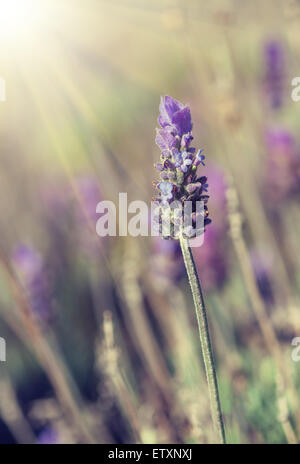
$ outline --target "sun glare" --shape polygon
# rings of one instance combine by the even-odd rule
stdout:
[[[46,3],[42,0],[0,0],[0,38],[3,44],[11,45],[14,43],[21,43],[21,41],[32,38],[37,30],[42,26],[45,15],[44,7]]]

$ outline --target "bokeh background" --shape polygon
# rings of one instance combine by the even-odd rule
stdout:
[[[195,145],[206,153],[206,166],[200,172],[208,177],[211,225],[207,227],[204,245],[193,252],[205,294],[228,443],[294,443],[300,439],[300,363],[292,359],[294,337],[300,337],[299,273],[300,269],[299,244],[300,147],[299,134],[300,103],[291,100],[291,78],[300,75],[299,1],[281,1],[117,0],[1,0],[0,5],[0,75],[6,82],[6,102],[0,102],[1,167],[0,172],[1,235],[0,336],[6,339],[6,362],[0,362],[0,443],[210,443],[215,441],[196,321],[189,288],[178,244],[149,237],[98,237],[95,230],[97,203],[103,199],[118,202],[118,192],[128,192],[128,201],[143,200],[150,204],[159,152],[154,140],[160,96],[167,94],[190,105],[194,124]]]

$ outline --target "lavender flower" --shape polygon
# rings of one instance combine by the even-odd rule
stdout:
[[[60,443],[58,431],[53,427],[51,426],[47,426],[39,433],[37,439],[36,444],[58,444]]]
[[[97,180],[94,176],[90,175],[82,175],[77,178],[77,185],[80,198],[84,212],[85,219],[92,222],[93,227],[98,218],[96,211],[96,206],[101,200],[103,196],[100,190],[99,185]]]
[[[12,263],[17,274],[18,275],[26,293],[35,316],[42,322],[48,322],[52,315],[50,300],[50,294],[48,280],[46,277],[44,262],[40,254],[34,249],[24,244],[20,244],[15,249],[12,256]]]
[[[258,288],[261,295],[267,305],[272,305],[274,302],[274,297],[271,280],[271,274],[272,264],[269,257],[262,253],[256,250],[252,250],[250,254],[251,261],[255,275]]]
[[[214,222],[218,226],[216,227],[225,229],[227,226],[227,216],[226,212],[227,204],[226,192],[227,186],[225,179],[225,175],[223,170],[217,165],[213,163],[209,163],[206,167],[206,171],[209,182],[210,190],[212,193],[210,200],[210,212]]]
[[[59,279],[62,274],[66,272],[66,268],[68,264],[68,254],[70,250],[70,238],[74,229],[73,213],[72,208],[72,199],[69,184],[64,180],[56,179],[56,183],[47,183],[43,185],[43,189],[40,193],[41,200],[40,204],[41,208],[40,214],[44,222],[48,232],[48,239],[49,249],[53,250],[48,257],[48,262],[54,275]]]
[[[77,237],[79,242],[80,247],[88,257],[94,257],[99,255],[100,249],[102,243],[98,236],[95,233],[95,227],[98,217],[96,211],[96,207],[103,197],[96,177],[86,174],[86,175],[77,176],[76,183],[78,198],[75,198],[75,217],[78,229],[78,233]]]
[[[40,194],[41,196],[41,206],[43,209],[42,211],[45,216],[45,218],[52,227],[56,222],[60,223],[63,219],[65,222],[69,207],[70,201],[70,191],[67,184],[65,182],[56,179],[56,183],[48,183],[44,185],[42,190]]]
[[[286,201],[286,199],[300,192],[300,156],[298,152],[295,140],[293,136],[289,131],[282,129],[274,129],[268,131],[266,135],[266,144],[268,155],[264,176],[264,190],[269,204],[276,206],[281,202]]]
[[[207,191],[207,178],[204,176],[198,177],[197,172],[197,168],[201,163],[203,166],[205,157],[200,149],[198,152],[190,146],[193,139],[192,132],[192,124],[190,108],[168,96],[161,97],[160,110],[158,121],[161,127],[157,129],[156,142],[161,150],[161,157],[160,162],[155,165],[156,169],[160,172],[161,181],[154,183],[158,190],[158,195],[155,200],[161,204],[169,204],[177,200],[182,206],[185,201],[192,201],[191,229],[194,234],[197,217],[196,212],[196,201],[204,201],[204,226],[211,222],[208,216],[207,202],[208,198]],[[182,223],[182,218],[172,216],[173,229],[167,238],[177,238],[174,229],[178,222]],[[162,232],[162,220],[160,217],[160,232]],[[184,236],[187,231],[183,231]]]
[[[265,71],[264,80],[265,88],[268,100],[271,108],[276,109],[280,108],[282,106],[284,94],[284,57],[283,50],[281,45],[278,41],[274,40],[266,44],[264,52],[265,64]]]
[[[201,247],[195,247],[193,250],[193,254],[195,262],[204,291],[212,291],[223,286],[227,278],[229,269],[226,251],[226,241],[224,236],[222,237],[219,230],[213,226],[207,229],[204,242]]]
[[[153,241],[152,254],[150,262],[150,266],[153,273],[153,278],[158,279],[161,288],[163,282],[167,284],[171,281],[174,285],[182,278],[185,273],[185,269],[180,246],[178,241],[163,240],[159,237],[153,237]]]
[[[204,291],[212,291],[221,287],[226,282],[229,272],[228,246],[227,239],[228,241],[226,214],[226,185],[223,172],[217,166],[209,165],[207,171],[210,181],[210,190],[212,194],[210,201],[210,210],[213,220],[212,226],[206,230],[204,243],[199,247],[193,247],[193,254],[198,273],[200,277]],[[203,265],[205,262],[205,268]]]
[[[160,163],[156,166],[160,173],[162,181],[155,184],[159,193],[156,201],[163,205],[176,202],[177,205],[192,207],[189,213],[190,230],[186,231],[186,211],[183,211],[184,217],[182,219],[182,208],[175,207],[177,213],[170,214],[171,208],[165,208],[170,219],[174,229],[169,231],[167,238],[175,238],[179,239],[182,253],[192,292],[197,318],[202,350],[208,383],[211,412],[216,433],[221,444],[226,442],[224,425],[220,402],[215,368],[204,300],[191,249],[188,239],[198,234],[199,230],[195,231],[194,222],[197,228],[197,214],[203,214],[203,220],[202,233],[205,225],[209,223],[207,205],[207,177],[197,177],[197,169],[199,165],[203,164],[204,158],[201,151],[196,152],[195,148],[191,148],[192,137],[191,133],[192,127],[191,115],[189,107],[167,96],[161,98],[160,113],[158,121],[161,127],[157,132],[156,142],[162,150]],[[204,201],[204,212],[197,212],[197,201]],[[159,232],[164,235],[164,223],[160,214],[159,225]],[[181,217],[177,215],[179,208]]]

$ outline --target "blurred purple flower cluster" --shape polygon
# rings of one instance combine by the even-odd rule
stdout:
[[[225,282],[229,274],[228,251],[228,244],[226,202],[226,185],[223,172],[216,166],[210,164],[207,169],[209,180],[209,186],[211,194],[210,201],[210,209],[213,221],[212,225],[205,232],[203,244],[199,247],[193,247],[193,255],[203,287],[206,291],[212,291],[222,286]]]
[[[37,438],[36,444],[47,444],[51,445],[60,443],[58,431],[52,426],[47,426],[40,432]]]
[[[91,175],[81,175],[76,178],[76,186],[78,197],[75,201],[75,216],[77,235],[80,247],[90,258],[98,254],[102,243],[96,233],[95,229],[98,216],[96,212],[96,205],[103,199],[103,195],[101,191],[96,177]]]
[[[82,175],[77,177],[76,184],[78,191],[79,196],[78,221],[83,223],[86,222],[90,222],[95,230],[95,225],[98,218],[96,211],[96,207],[99,202],[103,197],[98,184],[97,178],[91,175]]]
[[[153,237],[152,248],[152,254],[150,262],[151,269],[155,278],[160,280],[160,284],[161,286],[162,280],[166,282],[171,282],[175,284],[185,275],[185,268],[179,243],[178,241],[168,240],[162,240],[161,237]]]
[[[288,131],[284,129],[271,129],[266,134],[267,161],[264,174],[264,189],[269,205],[275,207],[295,194],[300,192],[300,154],[294,136]]]
[[[43,323],[48,322],[52,318],[51,295],[48,276],[47,275],[43,258],[35,249],[24,244],[19,244],[12,253],[12,263],[14,268],[27,295],[28,300],[35,315],[39,321]]]
[[[68,182],[58,184],[56,188],[52,188],[48,185],[44,189],[42,197],[48,227],[51,231],[52,237],[55,241],[54,246],[63,247],[60,254],[65,253],[67,244],[62,245],[66,240],[70,241],[72,238],[76,244],[76,248],[81,251],[87,256],[91,258],[98,255],[101,245],[101,241],[97,235],[95,229],[98,216],[96,212],[96,205],[104,198],[96,176],[89,173],[84,173],[75,177],[72,185]]]
[[[270,257],[263,252],[262,251],[252,250],[250,254],[251,261],[257,284],[260,293],[262,297],[267,305],[272,305],[274,302],[274,296],[272,286],[272,263]]]
[[[264,52],[265,68],[264,82],[266,94],[269,104],[273,109],[277,109],[281,107],[283,103],[284,95],[284,55],[281,43],[278,41],[274,40],[268,42],[265,46]]]

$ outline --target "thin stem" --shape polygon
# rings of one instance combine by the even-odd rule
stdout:
[[[190,284],[194,302],[200,336],[202,351],[205,367],[210,399],[211,412],[215,430],[218,436],[219,442],[223,444],[226,444],[225,432],[220,403],[217,380],[211,344],[204,300],[197,272],[188,239],[181,237],[180,242],[182,252]]]

